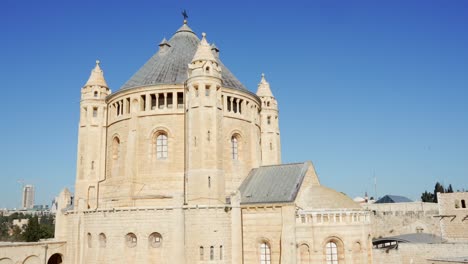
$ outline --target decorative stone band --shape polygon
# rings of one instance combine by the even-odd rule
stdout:
[[[296,214],[296,224],[316,225],[314,224],[321,225],[352,224],[370,224],[370,212],[361,210],[325,210],[298,210]]]

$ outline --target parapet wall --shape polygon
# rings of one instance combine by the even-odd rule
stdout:
[[[458,192],[456,193],[438,193],[438,198],[440,215],[438,215],[438,219],[440,219],[440,223],[441,227],[442,235],[445,239],[452,241],[463,241],[468,242],[468,192]]]
[[[367,204],[362,204],[363,208],[371,211],[372,227],[374,238],[385,237],[418,232],[432,234],[440,236],[441,234],[439,222],[439,219],[434,217],[434,216],[438,215],[438,205],[434,203],[411,202],[409,203]]]
[[[468,245],[460,243],[425,244],[415,244],[399,243],[398,248],[396,249],[373,249],[373,263],[376,264],[404,264],[408,263],[417,264],[424,264],[439,263],[441,262],[430,261],[430,259],[439,258],[443,258],[464,257],[468,256]],[[451,262],[454,263],[461,263],[459,262]]]

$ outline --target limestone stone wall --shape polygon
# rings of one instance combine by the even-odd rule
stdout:
[[[251,207],[242,209],[243,239],[243,244],[244,264],[248,264],[259,263],[260,257],[260,243],[265,242],[269,245],[271,252],[271,263],[280,263],[281,251],[282,211],[282,207],[278,206],[270,206],[266,207]]]
[[[55,254],[62,256],[63,264],[72,263],[66,256],[67,254],[67,246],[66,242],[52,241],[44,241],[46,242],[26,243],[8,243],[0,242],[0,264],[14,264],[18,263],[27,264],[40,264],[45,263]]]
[[[362,204],[363,208],[371,211],[373,236],[375,238],[400,235],[404,234],[421,232],[425,233],[434,234],[440,236],[441,234],[439,220],[440,219],[433,217],[438,214],[438,205],[434,203],[410,202],[412,203],[371,204]]]
[[[460,257],[464,257],[468,256],[468,244],[456,243],[432,244],[415,244],[399,243],[398,249],[373,249],[373,264],[405,264],[409,263],[416,264],[424,264],[441,263],[428,260],[435,258]]]
[[[442,236],[446,239],[453,241],[463,241],[468,242],[468,192],[458,192],[456,193],[438,193],[438,199],[440,214],[441,217],[439,217],[442,231]]]
[[[67,241],[69,241],[68,248],[68,256],[72,263],[168,263],[179,258],[183,259],[183,236],[184,230],[182,209],[171,209],[153,208],[149,209],[120,208],[113,210],[85,211],[81,214],[76,212],[67,214],[69,235]],[[155,235],[160,238],[157,244],[153,244]],[[174,263],[183,263],[179,261]]]

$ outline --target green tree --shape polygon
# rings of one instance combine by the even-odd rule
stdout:
[[[438,203],[437,194],[438,192],[443,193],[445,193],[445,190],[443,185],[438,182],[435,184],[434,191],[434,202],[437,203]]]
[[[453,193],[454,192],[451,184],[450,183],[448,187],[445,191],[445,193]]]
[[[426,191],[423,193],[422,193],[421,197],[421,201],[424,202],[429,202],[433,203],[435,202],[434,199],[434,194],[430,192]]]
[[[35,216],[31,218],[30,218],[28,223],[23,234],[24,240],[27,242],[38,242],[41,237],[42,233],[41,228],[39,224],[38,218],[39,217]]]

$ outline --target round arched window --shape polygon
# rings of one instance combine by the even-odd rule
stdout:
[[[136,247],[137,243],[137,238],[135,234],[133,233],[128,233],[125,237],[125,242],[127,246],[127,247],[131,248]]]
[[[149,245],[154,248],[158,248],[162,246],[162,237],[160,233],[154,232],[149,237]]]

